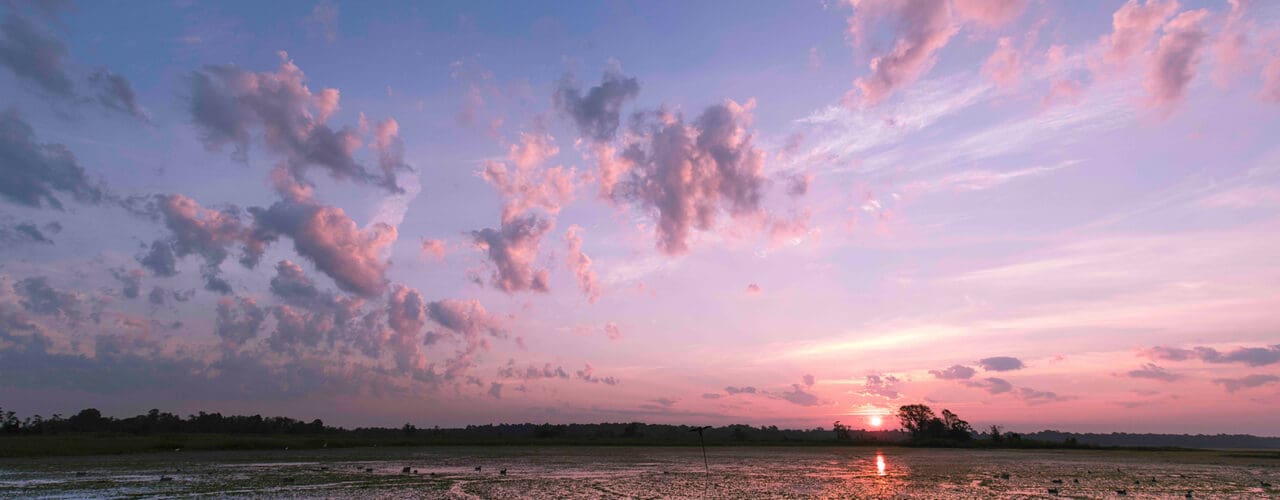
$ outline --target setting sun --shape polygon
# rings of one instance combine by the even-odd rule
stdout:
[[[878,427],[882,426],[883,422],[883,418],[879,415],[871,415],[868,420],[870,425],[874,427]]]

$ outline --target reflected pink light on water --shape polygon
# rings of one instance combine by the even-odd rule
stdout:
[[[877,453],[876,458],[877,475],[882,476],[886,476],[886,464],[883,456],[881,453]]]

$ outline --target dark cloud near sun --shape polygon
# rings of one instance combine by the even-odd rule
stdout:
[[[1151,359],[1174,361],[1198,360],[1203,362],[1216,364],[1239,363],[1252,367],[1263,366],[1280,363],[1280,344],[1258,347],[1243,347],[1224,352],[1208,347],[1181,348],[1158,346],[1147,349],[1144,353]]]
[[[930,373],[939,379],[946,380],[966,380],[971,378],[976,374],[976,370],[967,366],[957,364],[942,370],[930,370]]]
[[[977,362],[985,371],[996,371],[1000,372],[1018,370],[1026,367],[1020,359],[1006,356],[998,356],[981,359]]]
[[[1140,368],[1126,372],[1126,376],[1132,378],[1148,379],[1166,382],[1171,382],[1179,379],[1181,376],[1153,363],[1146,363]]]

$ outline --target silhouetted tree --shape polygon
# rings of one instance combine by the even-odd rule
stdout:
[[[834,421],[833,427],[837,441],[852,441],[852,438],[850,428],[839,421]]]
[[[918,438],[925,437],[928,433],[931,421],[937,420],[929,406],[921,404],[915,404],[911,405],[905,405],[900,407],[897,414],[902,427],[910,432],[913,438]]]

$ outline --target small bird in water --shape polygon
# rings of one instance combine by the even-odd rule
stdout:
[[[1192,498],[1194,497],[1193,492],[1192,490],[1188,490],[1185,495],[1185,498]]]
[[[474,469],[475,472],[479,472],[482,470],[482,466],[476,466]]]
[[[411,472],[411,468],[407,466],[406,466],[402,468],[402,473],[404,474],[408,474]]]
[[[504,475],[503,476],[507,475],[507,470],[508,469],[504,468],[500,470],[500,475]]]
[[[1048,488],[1047,491],[1049,494],[1056,495],[1060,492],[1059,491],[1057,488]]]
[[[1269,488],[1272,487],[1272,484],[1264,481],[1262,482],[1260,482],[1261,487],[1265,488]]]
[[[365,472],[369,472],[369,473],[373,472],[373,468],[365,468]]]
[[[1117,495],[1122,496],[1126,496],[1127,494],[1127,490],[1119,489],[1121,490],[1115,490]]]
[[[159,481],[164,482],[172,481],[172,478],[167,476],[162,476],[159,480]]]
[[[1059,479],[1053,479],[1051,482],[1054,484],[1063,484],[1063,480]]]

